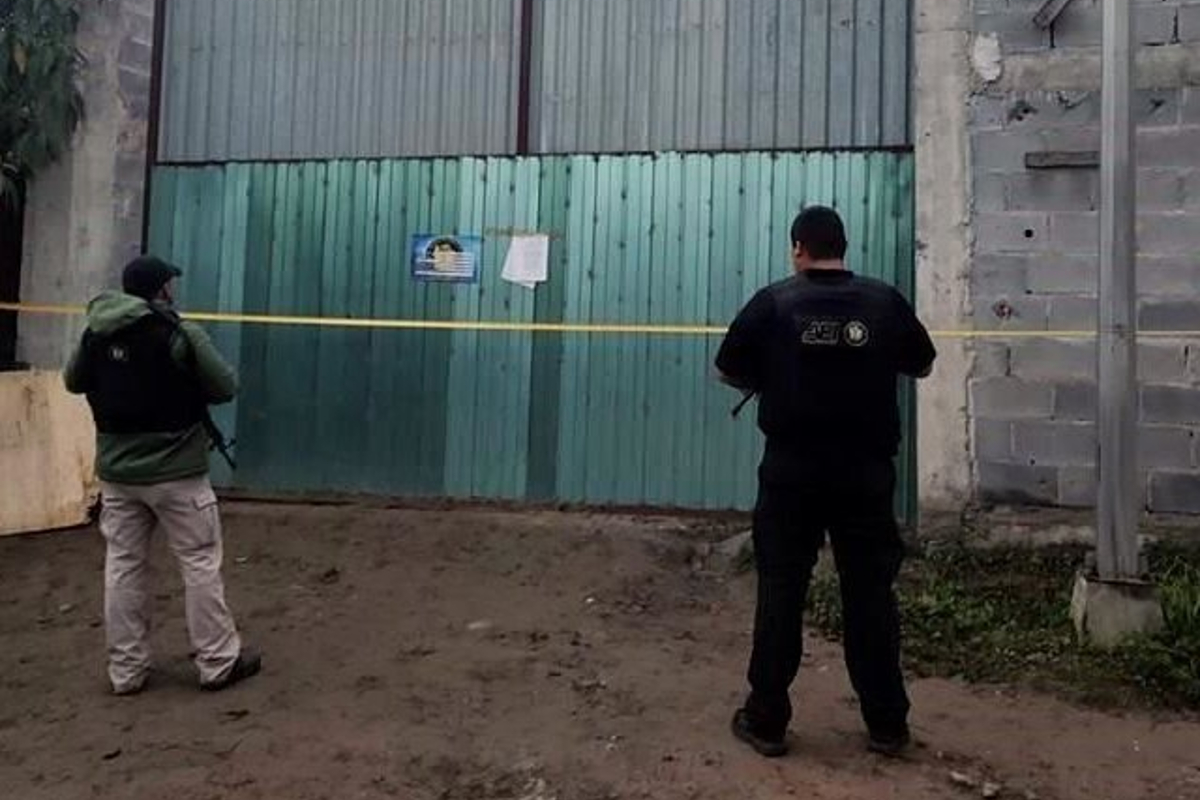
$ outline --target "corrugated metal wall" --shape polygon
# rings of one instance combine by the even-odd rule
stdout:
[[[913,252],[913,169],[910,155],[844,153],[361,161],[156,168],[151,249],[185,266],[185,304],[194,310],[434,320],[725,325],[757,288],[788,273],[787,234],[792,215],[802,203],[827,202],[843,209],[853,241],[852,266],[911,291]],[[750,413],[735,423],[728,415],[736,396],[711,379],[717,337],[606,334],[357,329],[220,324],[212,328],[220,348],[236,356],[245,383],[238,405],[221,413],[238,440],[239,472],[221,481],[255,491],[334,491],[720,508],[750,507],[760,442]],[[417,232],[487,233],[482,280],[477,286],[428,285],[409,279],[408,241]],[[552,235],[551,280],[535,292],[507,284],[498,275],[507,243],[503,231],[538,230]],[[912,510],[912,441],[901,458],[904,512]],[[905,392],[906,416],[911,421],[911,393]]]
[[[540,55],[534,114],[541,152],[782,149],[893,146],[909,144],[909,0],[548,0],[540,4],[536,53]]]
[[[213,161],[413,155],[509,153],[515,147],[519,40],[519,6],[515,0],[168,0],[159,158],[168,161]]]
[[[829,148],[898,146],[909,144],[910,3],[900,0],[535,0],[531,145],[540,153]],[[214,161],[393,156],[505,154],[515,152],[519,96],[520,0],[168,0],[160,155],[163,161]]]

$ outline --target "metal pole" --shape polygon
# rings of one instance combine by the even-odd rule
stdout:
[[[148,254],[150,243],[150,229],[153,192],[154,168],[159,158],[159,145],[162,110],[162,89],[164,78],[164,52],[166,43],[167,0],[155,0],[153,8],[154,17],[153,24],[147,137],[142,204],[142,218],[140,252]]]
[[[1098,361],[1099,395],[1099,480],[1097,560],[1100,580],[1125,580],[1138,578],[1139,558],[1137,534],[1140,496],[1137,483],[1137,368],[1135,242],[1135,136],[1130,99],[1133,70],[1131,0],[1103,0],[1103,66],[1102,119]]]
[[[533,0],[522,0],[520,7],[520,27],[517,124],[516,139],[516,147],[518,155],[527,155],[531,153],[532,134],[533,76],[534,67],[533,58],[535,27],[535,9]]]

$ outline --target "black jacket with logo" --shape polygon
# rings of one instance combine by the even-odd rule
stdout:
[[[728,383],[760,395],[758,421],[771,449],[803,457],[890,457],[896,454],[901,431],[897,400],[897,377],[926,375],[937,355],[929,336],[906,299],[889,285],[842,270],[808,270],[761,290],[738,315],[721,346],[716,364]]]
[[[172,343],[180,324],[162,311],[143,316],[127,327],[104,333],[87,330],[83,337],[84,363],[90,371],[90,388],[87,395],[99,433],[108,434],[175,433],[188,430],[202,421],[207,405],[198,380],[193,373],[180,367],[172,355]]]

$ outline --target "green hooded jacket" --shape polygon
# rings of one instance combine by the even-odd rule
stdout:
[[[120,434],[97,433],[97,471],[100,479],[109,483],[144,485],[196,477],[207,473],[210,439],[201,424],[184,431],[171,433]],[[182,368],[194,371],[209,403],[219,404],[231,401],[237,392],[237,374],[223,359],[203,329],[184,320],[171,343],[171,356]],[[111,334],[154,312],[146,300],[119,292],[105,292],[89,303],[87,315],[88,327],[95,335]],[[82,342],[74,351],[64,373],[66,388],[74,394],[86,394],[89,390],[81,361],[83,355]]]

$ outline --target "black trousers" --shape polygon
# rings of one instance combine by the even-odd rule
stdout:
[[[752,526],[758,581],[753,651],[748,676],[752,691],[745,707],[756,730],[768,737],[782,737],[793,714],[788,691],[799,670],[803,652],[803,612],[813,570],[827,534],[830,539],[838,571],[843,610],[845,659],[867,728],[875,735],[894,736],[906,731],[909,706],[900,665],[900,624],[894,584],[904,552],[892,506],[896,475],[889,459],[780,460],[769,455],[760,471],[760,490]]]

